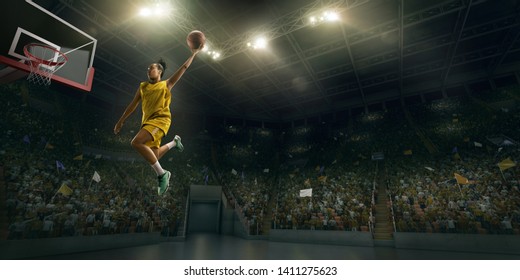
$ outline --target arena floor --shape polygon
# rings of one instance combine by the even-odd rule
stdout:
[[[506,254],[498,254],[421,250],[397,249],[389,247],[363,247],[328,245],[275,242],[264,240],[247,240],[234,236],[198,233],[189,235],[184,242],[164,242],[152,245],[126,248],[43,257],[38,259],[61,260],[520,260],[520,255]]]

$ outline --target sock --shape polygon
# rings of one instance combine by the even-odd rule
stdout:
[[[154,169],[157,174],[157,176],[160,176],[165,173],[165,172],[161,166],[159,162],[160,161],[156,161],[155,163],[151,165],[153,169]]]
[[[176,145],[176,144],[175,140],[172,140],[172,141],[165,144],[169,149],[171,149],[175,147]]]

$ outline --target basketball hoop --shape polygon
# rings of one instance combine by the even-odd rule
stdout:
[[[30,73],[27,78],[28,81],[35,84],[47,86],[51,84],[51,80],[54,73],[64,66],[68,59],[66,55],[60,51],[50,46],[36,43],[31,43],[24,46],[24,53],[29,59]]]

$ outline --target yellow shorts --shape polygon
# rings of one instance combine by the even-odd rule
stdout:
[[[162,138],[166,135],[165,134],[163,130],[159,128],[152,125],[147,125],[149,124],[142,126],[142,129],[144,129],[150,133],[152,135],[153,139],[154,140],[145,143],[145,145],[146,145],[151,148],[159,148],[161,143]]]

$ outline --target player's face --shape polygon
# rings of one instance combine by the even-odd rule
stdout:
[[[148,68],[147,74],[148,74],[149,79],[155,80],[159,78],[160,78],[160,74],[161,72],[157,66],[157,64],[153,63],[155,64],[151,64]]]

